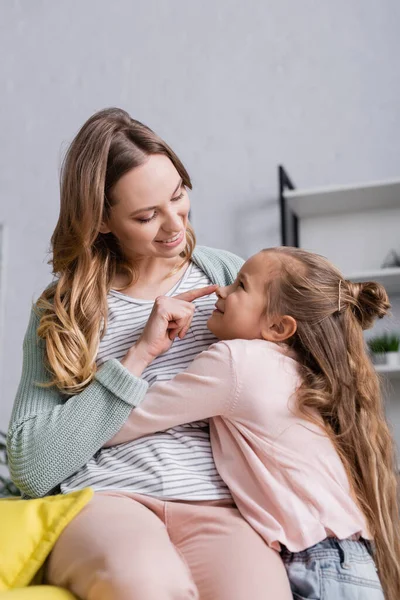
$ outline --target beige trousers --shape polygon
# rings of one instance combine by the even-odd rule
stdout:
[[[113,492],[96,493],[92,500],[65,529],[58,540],[47,562],[46,577],[48,583],[66,588],[83,600],[292,600],[285,568],[278,553],[270,549],[230,502],[168,502],[137,494]]]

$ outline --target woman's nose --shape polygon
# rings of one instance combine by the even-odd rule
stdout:
[[[165,220],[163,225],[163,229],[169,233],[175,233],[179,232],[182,228],[182,219],[180,215],[173,211],[170,211],[167,216]]]

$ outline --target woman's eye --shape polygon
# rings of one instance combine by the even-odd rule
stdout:
[[[157,214],[155,211],[152,216],[148,218],[139,218],[136,220],[140,223],[147,223],[153,220],[157,215]],[[182,190],[181,194],[178,196],[174,198],[171,198],[171,201],[174,202],[181,200],[184,196],[184,190]]]
[[[180,195],[174,198],[171,198],[171,201],[176,202],[174,201],[178,201],[182,199],[184,195],[184,194],[183,190]]]
[[[156,213],[152,213],[154,214],[150,217],[145,219],[143,218],[141,218],[137,219],[138,222],[143,223],[147,223],[151,221],[156,217]]]

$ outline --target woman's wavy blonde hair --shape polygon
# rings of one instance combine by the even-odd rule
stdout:
[[[376,318],[382,318],[391,307],[384,287],[375,282],[355,283],[344,280],[340,272],[323,257],[295,248],[282,247],[264,250],[278,258],[273,278],[266,284],[267,314],[288,314],[297,321],[297,331],[289,341],[300,360],[303,382],[298,391],[298,409],[307,418],[313,421],[312,412],[320,415],[346,469],[352,489],[365,516],[375,544],[375,557],[386,600],[400,600],[400,528],[394,445],[385,417],[379,379],[368,355],[362,331],[371,327]]]
[[[40,320],[37,336],[45,340],[47,367],[52,379],[45,386],[55,386],[68,395],[79,393],[90,383],[96,371],[96,357],[100,340],[107,326],[107,296],[116,273],[127,273],[130,285],[137,277],[135,266],[126,262],[116,238],[111,234],[101,234],[100,228],[103,221],[107,219],[112,205],[112,189],[119,179],[129,171],[143,164],[150,155],[161,154],[169,158],[177,170],[186,188],[192,189],[190,177],[179,159],[169,146],[148,127],[130,117],[128,113],[118,108],[110,108],[96,113],[83,125],[70,146],[63,162],[61,173],[61,202],[59,219],[51,239],[52,255],[50,262],[56,279],[42,294],[36,305]],[[188,224],[185,249],[181,255],[182,261],[177,270],[191,259],[195,244],[195,234]]]

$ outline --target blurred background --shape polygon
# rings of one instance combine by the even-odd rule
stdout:
[[[277,165],[282,164],[299,191],[323,188],[320,198],[314,197],[299,225],[301,245],[325,254],[348,274],[379,271],[389,251],[400,252],[400,35],[400,3],[396,0],[240,0],[145,0],[79,0],[3,0],[0,4],[0,240],[0,358],[0,430],[7,427],[21,371],[22,343],[31,305],[50,280],[48,261],[49,241],[58,216],[59,201],[58,174],[64,151],[82,124],[94,112],[108,106],[120,106],[151,127],[173,147],[189,171],[193,180],[192,219],[200,244],[229,249],[245,258],[261,248],[282,243]],[[362,186],[372,181],[384,182],[373,190],[373,199],[363,212],[364,195],[352,210],[332,211],[337,202],[346,209],[346,196],[326,196],[324,186]],[[400,445],[400,360],[398,367],[383,369],[389,417]],[[395,311],[378,329],[399,334],[400,269],[391,263],[394,274],[390,289]],[[303,200],[293,198],[292,210]],[[319,210],[318,202],[329,209]]]

